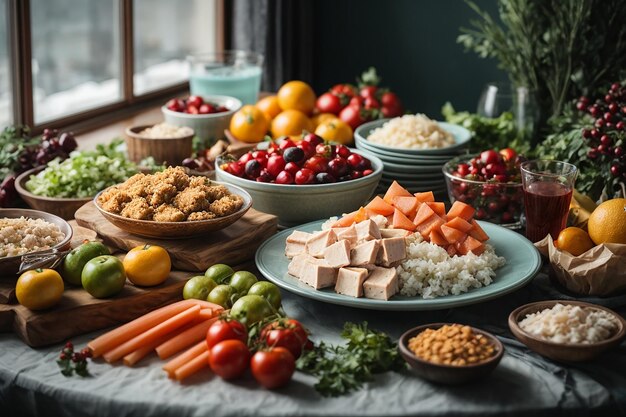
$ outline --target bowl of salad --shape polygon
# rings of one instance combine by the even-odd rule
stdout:
[[[135,164],[127,160],[125,154],[116,149],[121,142],[113,142],[107,146],[101,145],[94,151],[73,151],[69,158],[63,161],[53,160],[46,165],[26,171],[16,178],[15,185],[16,190],[22,199],[33,209],[43,211],[54,214],[66,220],[73,219],[76,210],[93,199],[98,192],[112,185],[120,183],[136,173],[138,169]]]

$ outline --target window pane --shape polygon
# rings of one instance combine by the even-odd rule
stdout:
[[[134,28],[134,64],[135,68],[134,83],[134,93],[138,95],[188,80],[188,70],[185,60],[186,55],[192,53],[214,51],[216,46],[216,0],[188,0],[182,1],[160,0],[134,0],[133,6]]]
[[[32,60],[34,112],[37,124],[74,113],[101,106],[121,99],[120,31],[119,0],[31,0]]]
[[[0,0],[0,129],[8,125],[12,124],[13,120],[11,84],[11,76],[9,62],[8,33],[7,4],[7,0]]]

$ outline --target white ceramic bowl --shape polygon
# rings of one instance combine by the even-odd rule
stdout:
[[[161,108],[166,123],[178,126],[186,126],[192,128],[197,136],[207,144],[211,144],[224,137],[224,132],[229,126],[230,120],[233,114],[242,107],[242,102],[236,98],[228,96],[211,95],[213,96],[201,96],[205,102],[215,103],[229,109],[229,111],[209,114],[190,114],[169,110],[164,104]]]
[[[276,215],[281,226],[289,227],[312,221],[341,215],[356,210],[370,199],[375,191],[381,177],[383,164],[381,160],[375,156],[367,155],[372,165],[373,173],[365,177],[348,181],[325,184],[299,185],[288,185],[257,182],[236,176],[226,172],[220,168],[221,164],[219,158],[216,167],[216,180],[236,185],[244,189],[251,195],[255,209],[264,212]],[[352,150],[352,152],[361,154],[358,150]]]

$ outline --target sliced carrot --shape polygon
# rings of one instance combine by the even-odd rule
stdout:
[[[403,229],[411,231],[415,230],[416,226],[413,222],[402,213],[399,209],[395,209],[393,219],[393,227],[396,228]]]
[[[471,224],[464,219],[460,217],[454,217],[446,223],[446,226],[454,228],[461,231],[465,233],[468,233],[473,227]]]
[[[423,202],[435,202],[435,199],[434,194],[431,190],[427,192],[419,192],[414,194],[418,201]]]
[[[478,240],[482,242],[489,240],[489,236],[486,233],[481,227],[475,219],[472,219],[470,223],[472,225],[472,229],[469,231],[469,235]]]
[[[354,220],[355,223],[359,223],[368,219],[369,219],[369,217],[364,207],[360,207],[359,210],[357,210]]]
[[[169,377],[173,379],[175,370],[179,368],[204,352],[208,352],[208,347],[206,341],[202,341],[185,351],[175,358],[165,364],[165,365],[161,368],[167,372]]]
[[[378,214],[385,216],[393,215],[394,207],[390,204],[383,200],[380,196],[377,196],[364,207]]]
[[[141,334],[129,340],[103,355],[104,359],[109,363],[114,362],[145,345],[149,344],[164,334],[168,333],[185,325],[197,317],[201,309],[200,305],[193,305],[186,310],[164,321]]]
[[[445,218],[446,214],[445,205],[443,202],[429,202],[431,201],[424,203],[426,204],[438,215],[443,218]]]
[[[430,243],[441,246],[447,246],[448,244],[447,240],[445,239],[439,230],[435,229],[432,229],[429,235],[429,239]]]
[[[413,196],[409,197],[401,196],[395,196],[393,199],[393,205],[398,209],[406,216],[412,220],[417,212],[419,201]]]
[[[191,323],[175,332],[165,334],[158,338],[158,339],[151,343],[141,347],[125,356],[124,355],[123,361],[124,365],[128,366],[132,366],[148,355],[154,351],[156,347],[174,337],[181,332],[191,327]]]
[[[432,208],[426,204],[422,204],[419,208],[413,221],[414,225],[420,225],[420,224],[425,222],[434,215],[436,215]]]
[[[467,204],[459,201],[455,201],[452,206],[448,212],[448,218],[460,217],[469,222],[472,218],[475,212],[474,208]]]
[[[383,198],[384,201],[390,204],[393,204],[393,197],[398,196],[405,196],[409,197],[413,195],[410,193],[396,181],[392,181],[394,182],[390,185]]]
[[[353,212],[345,215],[332,225],[332,228],[339,227],[347,227],[355,223],[355,218],[357,214],[357,210]]]
[[[485,245],[481,242],[479,240],[475,239],[471,236],[467,236],[465,240],[457,246],[457,250],[464,255],[470,253],[468,252],[472,252],[476,255],[479,255],[483,253],[485,249]]]
[[[441,228],[441,232],[444,237],[449,243],[453,244],[458,242],[462,240],[466,235],[466,234],[461,231],[451,227],[442,224]]]
[[[174,377],[177,381],[181,381],[190,376],[209,366],[209,358],[210,354],[209,351],[205,351],[198,356],[194,358],[180,367],[174,371]]]
[[[216,317],[209,320],[204,321],[186,330],[174,337],[169,339],[158,345],[155,349],[160,359],[166,359],[188,347],[205,339],[209,328],[218,318]]]
[[[434,214],[423,222],[416,226],[416,231],[420,233],[424,239],[428,240],[430,234],[433,230],[437,230],[445,223],[443,219],[441,219],[438,215]]]

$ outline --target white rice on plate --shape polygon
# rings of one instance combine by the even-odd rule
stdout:
[[[415,115],[406,115],[392,119],[382,125],[383,126],[373,130],[367,139],[370,142],[393,147],[409,149],[435,149],[447,147],[453,145],[455,142],[453,135],[439,126],[437,122],[422,114]]]

